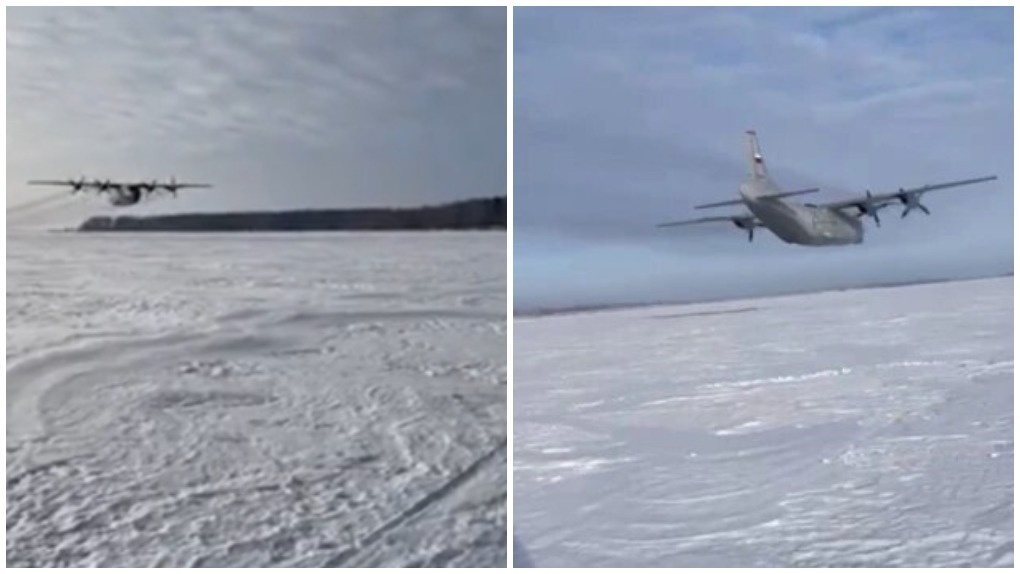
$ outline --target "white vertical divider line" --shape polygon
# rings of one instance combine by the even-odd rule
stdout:
[[[513,7],[512,2],[507,3],[507,105],[506,109],[507,123],[507,259],[507,360],[507,382],[506,387],[507,399],[507,567],[513,567],[513,462],[513,295],[513,137],[514,133],[513,128]]]
[[[1017,111],[1020,107],[1020,99],[1014,87],[1014,173],[1017,161],[1020,160],[1020,150],[1016,147],[1017,129],[1020,124],[1017,119]],[[1015,271],[1018,260],[1017,247],[1020,243],[1016,231],[1017,217],[1020,212],[1016,200],[1017,193],[1015,187],[1013,191],[1014,197],[1014,224],[1014,250],[1013,248],[1014,258],[1013,270]],[[1017,56],[1020,52],[1015,41],[1016,30],[1019,28],[1020,18],[1015,7],[1013,11],[1014,25],[1014,83],[1017,71],[1020,67],[1017,62]],[[1014,303],[1013,309],[1014,323],[1014,358],[1018,347],[1015,331],[1017,320],[1020,316]],[[1015,391],[1014,394],[1014,418],[1018,401]],[[1014,302],[1018,293],[1015,281],[1014,283]],[[1018,379],[1014,371],[1014,388]],[[1016,470],[1016,463],[1014,459],[1014,477]],[[1017,435],[1014,426],[1014,442]],[[1014,514],[1014,529],[1016,518]]]

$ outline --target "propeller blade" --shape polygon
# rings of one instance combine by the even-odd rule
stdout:
[[[753,242],[754,236],[754,227],[752,224],[752,226],[748,228],[748,240],[749,242]]]
[[[924,213],[927,215],[931,214],[928,208],[923,205],[919,203],[918,203],[917,207]]]

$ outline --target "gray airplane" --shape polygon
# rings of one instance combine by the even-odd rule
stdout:
[[[921,196],[931,191],[996,180],[997,175],[926,185],[909,189],[900,188],[894,192],[873,195],[869,190],[861,197],[818,204],[803,204],[786,200],[786,198],[817,192],[818,188],[784,192],[769,176],[755,131],[749,129],[748,134],[750,174],[738,190],[742,198],[695,206],[698,209],[744,205],[750,213],[716,217],[710,217],[659,224],[659,228],[713,222],[729,222],[748,232],[748,241],[753,241],[755,227],[765,227],[786,243],[814,246],[826,246],[862,243],[864,232],[861,217],[869,216],[880,226],[879,210],[897,203],[904,205],[901,219],[915,209],[930,215],[929,209],[920,203]]]
[[[65,186],[71,187],[71,194],[92,190],[99,194],[107,193],[111,204],[115,206],[127,206],[137,204],[142,198],[159,191],[164,190],[175,196],[178,190],[196,188],[207,188],[212,186],[208,184],[186,183],[178,183],[174,177],[167,183],[161,183],[155,180],[148,182],[136,182],[126,183],[98,180],[88,181],[83,177],[78,180],[38,180],[28,181],[29,185]]]

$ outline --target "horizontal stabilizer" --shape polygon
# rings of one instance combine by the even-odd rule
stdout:
[[[759,196],[759,199],[776,199],[818,192],[820,188],[810,188],[801,190],[763,195]],[[695,206],[695,209],[702,209],[719,207],[736,205],[740,205],[744,203],[742,199],[734,199],[736,200],[731,200],[706,204]]]
[[[802,195],[819,192],[821,190],[818,188],[809,188],[805,189],[763,196],[769,198],[781,198]]]

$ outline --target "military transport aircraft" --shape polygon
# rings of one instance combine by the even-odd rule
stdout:
[[[111,204],[115,206],[127,206],[137,204],[143,197],[158,191],[164,190],[175,196],[178,190],[193,188],[210,188],[211,184],[179,183],[172,177],[169,183],[161,183],[155,180],[148,182],[137,182],[127,183],[97,180],[88,181],[83,177],[78,180],[37,180],[29,181],[29,185],[55,185],[70,186],[72,195],[80,192],[92,190],[99,194],[107,193]]]
[[[931,211],[919,202],[923,194],[936,190],[968,185],[995,180],[997,175],[926,185],[909,189],[900,188],[895,192],[872,194],[869,189],[864,196],[818,204],[804,204],[785,200],[790,197],[817,192],[817,188],[784,192],[769,176],[755,131],[749,129],[748,134],[750,174],[738,190],[742,198],[694,206],[698,209],[743,205],[751,212],[728,216],[710,217],[659,224],[659,228],[711,222],[729,222],[748,232],[748,240],[753,241],[755,227],[765,227],[786,243],[816,246],[857,244],[863,242],[864,228],[859,218],[869,216],[880,226],[879,210],[897,203],[903,204],[902,219],[916,208],[929,216]]]

